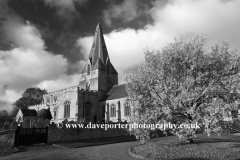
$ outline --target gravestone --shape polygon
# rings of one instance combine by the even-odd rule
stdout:
[[[68,124],[68,120],[66,119],[61,123],[64,124]]]
[[[3,130],[3,125],[0,121],[0,131]]]
[[[3,129],[4,130],[10,129],[10,124],[7,120],[4,124]]]
[[[44,119],[42,118],[40,118],[39,117],[38,122],[41,122],[43,124],[44,123]]]
[[[22,128],[30,128],[30,120],[28,120],[24,119],[22,123]]]
[[[11,129],[17,129],[18,124],[17,121],[13,121],[11,124]]]
[[[69,121],[69,124],[75,124],[75,122],[73,121]]]
[[[89,123],[89,119],[87,117],[85,120],[84,118],[84,123]]]
[[[35,127],[36,128],[37,127],[37,123],[38,123],[35,119],[32,123],[32,128]]]
[[[37,120],[34,119],[31,119],[30,122],[30,128],[33,128],[33,122]]]
[[[50,125],[50,121],[51,120],[47,119],[44,121],[44,127],[49,126]]]
[[[41,122],[37,122],[35,128],[43,128],[44,126],[45,125]]]

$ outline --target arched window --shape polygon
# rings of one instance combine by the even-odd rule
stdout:
[[[70,106],[71,102],[68,100],[67,99],[64,103],[64,117],[66,118],[70,117]]]
[[[131,112],[130,107],[130,106],[127,102],[124,107],[124,115],[126,116],[130,116],[130,110]]]
[[[110,75],[110,64],[108,62],[107,67],[107,75]]]
[[[87,69],[87,75],[90,75],[90,64],[88,64]]]
[[[91,117],[91,102],[86,102],[84,112],[85,113],[84,116],[87,117]]]
[[[57,100],[57,96],[55,94],[54,98],[54,102],[58,101]]]
[[[56,111],[56,109],[54,112],[54,119],[56,119],[56,114],[57,116]]]
[[[103,105],[102,108],[102,117],[105,117],[105,105]]]
[[[116,117],[116,108],[115,104],[112,104],[110,108],[110,117]]]
[[[90,91],[90,83],[88,81],[86,84],[86,91]]]
[[[50,97],[47,97],[46,102],[49,103],[50,103]]]

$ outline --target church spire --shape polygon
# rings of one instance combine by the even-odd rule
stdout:
[[[98,68],[102,66],[100,65],[106,65],[109,58],[108,53],[105,42],[104,37],[102,31],[101,24],[100,26],[99,22],[96,28],[94,39],[90,53],[89,58],[91,65],[93,69],[100,69]]]

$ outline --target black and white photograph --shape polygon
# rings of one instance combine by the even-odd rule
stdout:
[[[0,160],[140,160],[240,160],[240,4],[240,0],[0,0]]]

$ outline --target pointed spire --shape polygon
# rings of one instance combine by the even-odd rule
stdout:
[[[95,69],[99,68],[101,64],[106,64],[108,59],[108,53],[105,42],[100,23],[99,22],[96,28],[95,34],[92,46],[89,57],[89,59],[91,63],[92,68]]]

